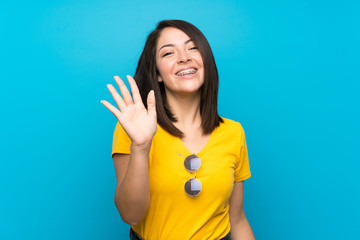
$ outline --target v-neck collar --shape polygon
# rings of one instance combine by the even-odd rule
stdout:
[[[199,152],[195,153],[190,151],[185,145],[179,137],[175,137],[178,145],[181,149],[182,152],[186,153],[187,156],[193,154],[197,154],[195,155],[200,156],[204,154],[211,145],[211,144],[214,140],[216,133],[221,126],[222,123],[220,123],[220,125],[213,130],[206,144],[205,145]]]

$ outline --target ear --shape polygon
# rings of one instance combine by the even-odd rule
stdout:
[[[161,76],[162,75],[158,75],[158,82],[163,82],[163,80]]]

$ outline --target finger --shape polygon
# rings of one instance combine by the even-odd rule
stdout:
[[[120,110],[120,111],[124,111],[126,107],[126,103],[125,105],[124,101],[113,86],[111,84],[107,84],[107,87],[110,92],[112,96],[116,102]]]
[[[153,117],[156,118],[156,102],[155,97],[154,90],[151,90],[148,95],[147,99],[148,115]]]
[[[118,118],[118,120],[119,120],[121,113],[118,109],[108,102],[104,100],[101,100],[101,103],[113,113],[116,118]]]
[[[143,103],[141,98],[139,90],[135,81],[132,77],[128,75],[127,78],[129,82],[131,89],[132,94],[134,101],[134,103]]]
[[[114,78],[117,83],[117,84],[119,87],[121,93],[123,97],[124,101],[126,105],[133,104],[133,101],[131,95],[123,81],[122,81],[120,77],[116,76]]]

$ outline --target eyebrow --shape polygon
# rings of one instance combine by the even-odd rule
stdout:
[[[159,52],[162,48],[169,47],[173,47],[176,45],[172,44],[165,44],[167,45],[162,45],[164,46],[160,47]],[[185,45],[188,44],[188,43],[194,41],[191,39],[187,39],[189,40],[185,41],[184,45],[185,43]]]

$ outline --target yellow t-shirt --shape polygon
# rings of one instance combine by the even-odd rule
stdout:
[[[243,181],[251,176],[244,131],[239,123],[225,118],[223,123],[213,131],[206,145],[200,152],[195,154],[201,158],[201,165],[196,174],[202,185],[202,190],[196,198],[186,195],[184,188],[185,182],[195,176],[184,168],[184,157],[193,154],[186,148],[181,139],[170,134],[159,125],[153,139],[149,157],[150,204],[148,213],[138,226],[133,226],[134,231],[146,240],[161,240],[165,239],[178,240],[193,239],[191,240],[222,239],[230,231],[229,212],[229,200],[235,182]],[[118,122],[115,129],[113,140],[113,149],[112,154],[117,153],[130,154],[131,141]]]

